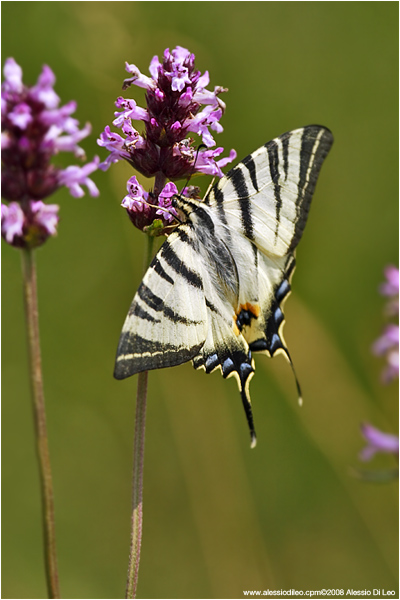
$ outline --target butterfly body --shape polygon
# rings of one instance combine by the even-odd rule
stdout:
[[[153,260],[134,298],[122,331],[117,353],[114,377],[121,379],[145,370],[178,365],[191,360],[196,369],[203,368],[208,374],[219,367],[224,377],[236,376],[251,434],[252,446],[256,444],[249,390],[249,382],[254,373],[253,353],[262,352],[272,357],[281,351],[292,362],[281,332],[284,320],[282,305],[290,291],[290,282],[295,266],[295,249],[302,235],[319,171],[333,141],[331,131],[319,126],[309,126],[282,135],[249,155],[214,186],[203,201],[179,197],[173,201],[182,222],[169,236]]]

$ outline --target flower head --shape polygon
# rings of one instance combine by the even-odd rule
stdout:
[[[54,90],[55,77],[50,67],[45,65],[34,86],[28,87],[22,82],[22,69],[12,57],[5,60],[4,71],[5,79],[1,88],[2,114],[2,196],[11,203],[2,210],[2,236],[11,244],[19,247],[37,245],[44,242],[45,237],[55,233],[55,216],[54,204],[48,211],[42,201],[62,186],[67,185],[74,196],[84,195],[78,183],[85,183],[91,195],[98,195],[97,187],[87,176],[97,168],[99,160],[97,157],[90,163],[81,168],[77,167],[59,168],[50,162],[52,158],[57,153],[66,151],[71,152],[77,157],[84,158],[84,150],[78,145],[92,130],[88,123],[81,129],[77,120],[70,115],[76,111],[76,103],[72,101],[60,107],[60,99]],[[72,172],[77,180],[71,184]],[[10,224],[12,219],[16,221],[13,229]],[[33,229],[39,233],[31,236]],[[17,231],[17,223],[22,226]]]
[[[105,170],[111,163],[121,159],[127,160],[134,168],[147,177],[153,176],[160,172],[168,179],[187,178],[196,171],[221,176],[222,172],[215,160],[215,155],[211,153],[197,163],[195,149],[192,145],[195,140],[185,138],[188,132],[196,133],[207,148],[215,146],[215,141],[210,130],[220,133],[223,129],[219,122],[225,109],[225,105],[218,97],[226,89],[217,86],[213,92],[206,89],[209,82],[208,72],[201,74],[195,67],[195,56],[185,49],[179,46],[172,50],[166,49],[161,63],[156,55],[150,63],[150,77],[143,75],[135,65],[126,63],[126,69],[130,76],[124,81],[123,90],[135,85],[146,90],[146,109],[139,107],[133,99],[118,98],[115,104],[117,108],[113,125],[121,129],[125,137],[113,134],[107,126],[98,143],[110,150],[111,154],[99,167]],[[141,135],[132,125],[132,120],[143,121],[144,131]],[[183,143],[188,151],[182,154],[177,151]],[[232,153],[226,162],[233,160]],[[206,105],[202,111],[200,105]]]
[[[114,114],[113,126],[120,128],[121,133],[116,133],[106,126],[97,143],[109,151],[109,156],[98,167],[107,170],[111,164],[123,159],[146,177],[156,176],[154,191],[146,192],[133,175],[126,184],[128,192],[122,203],[134,225],[152,235],[167,233],[176,222],[177,214],[173,206],[173,196],[179,193],[173,181],[189,177],[197,172],[222,177],[222,168],[236,157],[236,152],[232,149],[228,157],[217,159],[223,151],[222,147],[211,149],[216,145],[211,131],[218,133],[222,131],[220,120],[225,110],[225,105],[218,96],[227,90],[221,87],[215,87],[213,92],[207,89],[210,80],[208,72],[201,74],[195,67],[195,56],[183,47],[178,46],[171,51],[166,49],[161,62],[156,55],[151,61],[149,69],[150,76],[144,75],[134,64],[125,63],[129,77],[123,81],[123,90],[135,85],[146,90],[146,108],[139,107],[135,100],[118,97],[115,103],[117,110]],[[188,133],[198,134],[201,140],[200,147],[196,151],[195,140]],[[133,126],[133,121],[142,121],[141,133]],[[184,189],[183,194],[195,194],[198,198],[198,191]]]

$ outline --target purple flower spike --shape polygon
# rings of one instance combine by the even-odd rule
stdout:
[[[48,237],[55,234],[58,220],[56,205],[44,205],[42,200],[53,193],[64,184],[69,188],[72,194],[78,197],[84,195],[80,185],[85,184],[92,196],[98,196],[98,189],[87,176],[98,168],[99,160],[96,156],[93,161],[82,167],[72,166],[62,170],[51,163],[52,156],[67,151],[82,159],[85,155],[84,150],[77,145],[92,131],[89,123],[80,129],[78,120],[70,116],[76,111],[76,102],[72,101],[60,107],[60,99],[54,90],[55,76],[49,66],[44,66],[36,84],[30,87],[24,85],[22,79],[22,70],[12,57],[5,61],[4,72],[5,80],[1,86],[2,116],[2,196],[11,203],[2,211],[2,235],[6,241],[17,247],[33,247],[42,243]]]
[[[398,436],[382,432],[368,423],[361,426],[361,430],[364,437],[368,444],[360,453],[360,459],[364,461],[369,461],[377,452],[397,454],[399,453],[399,440]]]
[[[151,77],[142,74],[135,65],[126,63],[126,69],[131,76],[123,82],[123,89],[127,89],[131,84],[146,89],[146,109],[139,107],[134,100],[118,97],[116,105],[121,111],[115,113],[113,125],[120,128],[125,137],[120,136],[114,140],[111,139],[114,134],[107,128],[98,141],[99,145],[106,147],[112,154],[99,167],[105,170],[112,163],[124,158],[138,171],[147,177],[160,176],[171,180],[189,177],[197,171],[222,177],[222,163],[214,160],[221,153],[222,148],[207,155],[199,153],[199,165],[195,164],[196,148],[192,141],[185,137],[190,132],[196,133],[207,147],[215,146],[215,141],[210,130],[219,133],[224,129],[219,122],[225,109],[225,104],[219,100],[218,95],[228,90],[221,87],[215,87],[214,92],[207,90],[210,78],[208,72],[202,74],[195,69],[195,56],[184,48],[179,46],[171,51],[165,50],[162,62],[155,55],[151,61],[149,70]],[[144,133],[140,134],[132,127],[131,120],[143,121]],[[201,104],[207,105],[201,110]],[[224,159],[224,165],[229,160]]]
[[[382,374],[382,379],[384,383],[388,383],[399,376],[399,326],[396,324],[388,324],[384,330],[383,334],[376,340],[372,346],[372,352],[378,356],[386,356],[387,364]],[[390,316],[398,315],[399,299],[399,269],[393,266],[387,266],[385,272],[386,281],[379,287],[382,294],[390,298],[389,302],[386,308],[386,313]]]
[[[372,352],[378,356],[386,356],[387,364],[382,375],[382,379],[385,384],[399,377],[399,325],[391,323],[387,325],[381,337],[376,340],[372,347]],[[361,428],[362,433],[368,444],[360,453],[360,459],[366,461],[370,460],[377,452],[396,454],[398,458],[399,448],[399,440],[398,436],[382,432],[373,426],[365,423]],[[394,301],[397,301],[397,311],[391,313],[392,315],[398,313],[399,275],[399,271],[395,266],[390,266],[385,269],[386,282],[381,286],[380,290],[383,295],[388,296]],[[374,472],[361,475],[372,480],[390,480],[394,477],[398,477],[398,469],[397,472]]]

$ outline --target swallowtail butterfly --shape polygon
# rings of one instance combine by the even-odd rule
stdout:
[[[178,196],[173,202],[182,222],[169,236],[152,261],[134,298],[124,324],[119,342],[114,376],[121,380],[142,371],[179,365],[192,359],[195,369],[204,369],[208,374],[219,368],[224,378],[236,376],[250,431],[252,448],[256,442],[249,391],[249,383],[255,368],[253,353],[263,353],[271,357],[282,352],[293,367],[282,333],[284,319],[282,304],[290,291],[290,282],[295,266],[295,249],[303,233],[320,168],[333,143],[333,136],[326,127],[312,125],[285,133],[266,144],[248,156],[213,186],[203,201]],[[301,400],[300,388],[296,381]]]

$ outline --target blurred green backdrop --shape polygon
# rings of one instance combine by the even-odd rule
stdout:
[[[369,485],[352,476],[351,467],[361,466],[356,455],[364,445],[358,428],[363,420],[394,433],[397,427],[396,385],[381,387],[382,361],[372,356],[369,348],[384,326],[383,301],[377,291],[386,264],[398,262],[398,3],[384,2],[2,2],[3,60],[12,55],[23,68],[25,83],[34,84],[44,62],[50,65],[57,77],[56,90],[64,102],[76,98],[80,122],[91,121],[94,134],[83,143],[90,160],[94,154],[107,155],[96,144],[97,135],[113,120],[114,101],[121,92],[125,59],[146,73],[151,57],[179,44],[195,52],[197,68],[210,71],[211,85],[228,86],[227,109],[217,144],[236,149],[239,159],[284,131],[311,123],[325,124],[334,132],[335,144],[322,170],[306,233],[299,249],[292,295],[286,306],[286,337],[304,392],[304,408],[298,408],[291,371],[283,359],[259,358],[251,388],[259,446],[250,452],[247,427],[235,382],[195,372],[190,365],[151,373],[145,458],[144,529],[138,596],[142,598],[242,598],[246,589],[397,588],[397,484]],[[60,576],[63,598],[123,598],[128,554],[131,499],[131,464],[136,380],[115,381],[112,376],[115,350],[123,320],[141,278],[144,237],[132,227],[120,205],[131,169],[120,164],[93,177],[102,192],[99,198],[74,199],[64,190],[50,200],[61,205],[59,235],[37,252],[40,316],[46,399],[55,492]],[[44,598],[39,496],[28,382],[19,252],[3,244],[3,598]],[[390,457],[381,457],[364,468],[393,467]],[[141,99],[140,89],[131,88],[126,96]],[[208,179],[198,181],[205,192]]]

